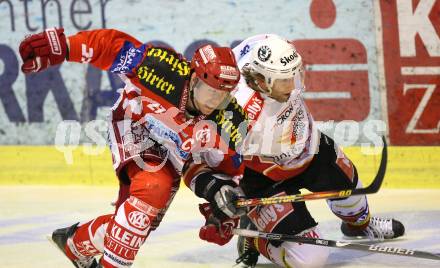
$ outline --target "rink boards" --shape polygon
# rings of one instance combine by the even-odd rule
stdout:
[[[91,148],[83,146],[68,148],[63,151],[72,153],[66,158],[64,154],[52,146],[0,146],[0,160],[2,167],[0,171],[0,185],[62,185],[66,184],[89,185],[115,185],[116,181],[112,166],[111,156],[108,148],[98,147]],[[383,186],[387,188],[440,188],[440,146],[389,146],[388,168]],[[362,181],[366,184],[370,182],[375,175],[379,161],[380,154],[370,155],[365,154],[365,148],[357,147],[348,147],[343,149],[357,167]],[[72,161],[68,164],[68,158]]]

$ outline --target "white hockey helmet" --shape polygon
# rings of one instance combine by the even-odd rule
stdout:
[[[297,52],[293,44],[285,39],[275,35],[270,35],[265,39],[257,43],[252,49],[250,61],[250,67],[256,72],[264,76],[266,83],[271,93],[273,84],[276,79],[284,79],[295,78],[295,88],[297,89],[304,90],[304,76],[302,66],[302,58]]]

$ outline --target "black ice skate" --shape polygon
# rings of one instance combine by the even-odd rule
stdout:
[[[388,219],[376,217],[371,217],[369,224],[366,229],[362,230],[350,226],[344,222],[341,225],[341,230],[344,235],[351,238],[363,238],[367,237],[371,240],[376,240],[393,239],[399,237],[403,235],[405,231],[404,225],[400,221],[393,219]]]
[[[260,254],[255,248],[253,244],[254,239],[249,237],[239,236],[237,244],[238,253],[239,257],[236,260],[236,264],[240,267],[244,268],[249,267],[251,268],[256,266]],[[251,223],[247,216],[240,217],[240,228],[247,229],[256,230],[255,226]]]
[[[56,245],[64,254],[67,257],[65,250],[65,246],[67,243],[68,238],[72,236],[78,227],[79,222],[69,227],[58,229],[53,232],[51,238],[52,240]],[[71,261],[75,267],[80,268],[98,268],[100,267],[94,257],[91,257],[86,259],[80,260],[71,260]]]

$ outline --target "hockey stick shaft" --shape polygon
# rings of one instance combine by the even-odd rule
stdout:
[[[387,163],[387,146],[385,138],[383,136],[383,146],[381,160],[379,168],[377,173],[373,181],[367,188],[339,190],[320,192],[305,194],[290,195],[274,197],[262,198],[242,199],[236,200],[236,207],[245,207],[262,205],[281,204],[279,203],[299,202],[313,200],[325,199],[338,198],[345,198],[351,196],[358,195],[362,195],[376,193],[380,189],[385,175]]]
[[[371,252],[372,253],[378,253],[398,256],[402,256],[419,258],[435,260],[440,261],[440,255],[428,252],[408,249],[397,247],[393,247],[377,245],[370,245],[340,241],[321,239],[282,234],[268,233],[244,229],[234,229],[233,232],[234,234],[248,237],[265,238],[263,239],[294,242],[319,246],[339,248],[348,249]]]

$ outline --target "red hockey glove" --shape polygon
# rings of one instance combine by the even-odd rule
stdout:
[[[230,218],[222,220],[221,221],[214,217],[209,203],[199,204],[199,209],[202,214],[206,220],[205,225],[201,227],[199,233],[199,237],[203,240],[220,245],[224,245],[232,239],[233,235],[232,230],[237,227],[239,218]]]
[[[46,69],[50,66],[60,64],[66,59],[67,51],[67,43],[63,28],[58,29],[52,28],[51,29],[47,29],[43,32],[26,37],[20,44],[19,51],[24,64],[20,67],[24,73],[39,72]]]

